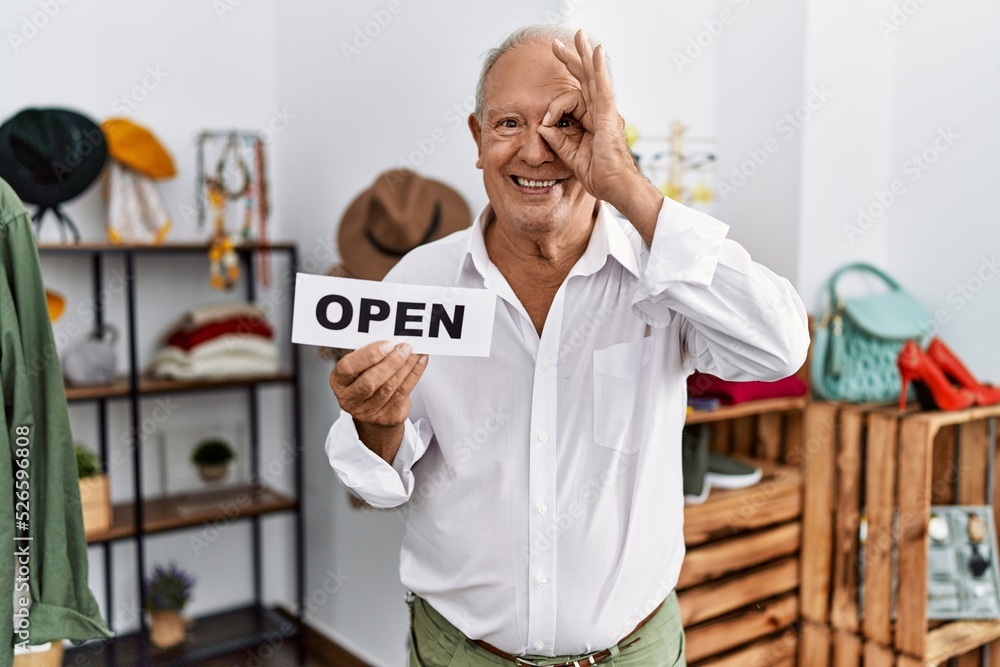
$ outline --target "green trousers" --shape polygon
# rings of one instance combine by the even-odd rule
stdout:
[[[510,667],[514,664],[487,651],[472,642],[420,597],[414,597],[412,604],[409,667]],[[657,612],[646,624],[619,642],[620,647],[640,639],[620,652],[617,648],[612,650],[612,657],[599,664],[608,667],[686,667],[684,635],[676,592],[672,592]],[[568,662],[581,656],[564,656],[532,659],[530,655],[524,657],[541,666]]]

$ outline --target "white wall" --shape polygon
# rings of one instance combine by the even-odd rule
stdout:
[[[942,322],[938,332],[981,378],[1000,381],[1000,361],[989,333],[1000,326],[1000,295],[993,256],[1000,247],[1000,229],[996,223],[1000,200],[992,181],[1000,138],[995,121],[1000,105],[1000,95],[993,84],[1000,47],[990,35],[1000,23],[1000,11],[994,3],[970,0],[944,4],[855,1],[836,3],[810,1],[806,38],[806,86],[827,85],[834,95],[829,103],[804,130],[798,286],[811,312],[820,312],[819,290],[834,268],[849,261],[867,260],[887,269]],[[924,169],[912,158],[926,152],[934,162]]]
[[[886,33],[895,50],[896,64],[893,79],[893,112],[888,159],[895,178],[903,182],[906,189],[886,214],[887,243],[885,257],[887,268],[916,294],[932,314],[938,314],[939,335],[964,359],[977,376],[1000,383],[1000,356],[996,350],[994,333],[1000,325],[1000,189],[996,186],[1000,149],[1000,90],[997,85],[1000,45],[994,35],[1000,23],[1000,7],[996,3],[961,0],[947,4],[927,3],[896,31]],[[912,158],[919,155],[922,166]]]
[[[825,111],[824,91],[805,89],[803,68],[805,5],[799,0],[774,0],[768,3],[752,3],[748,0],[722,0],[713,18],[726,27],[710,48],[716,50],[715,91],[719,165],[716,186],[717,200],[713,214],[731,226],[729,237],[743,244],[754,259],[794,282],[797,277],[797,248],[800,235],[799,217],[802,129]]]

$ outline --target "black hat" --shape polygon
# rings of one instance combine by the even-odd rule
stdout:
[[[39,205],[33,218],[39,223],[46,210],[52,209],[61,220],[68,223],[68,218],[58,209],[58,205],[74,198],[89,188],[99,176],[107,158],[107,143],[101,128],[92,120],[74,111],[51,108],[44,109],[28,108],[17,113],[0,126],[0,177],[8,182],[23,201]]]

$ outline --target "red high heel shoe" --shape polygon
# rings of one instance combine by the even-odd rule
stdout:
[[[926,354],[942,369],[946,376],[973,395],[976,405],[984,406],[1000,403],[1000,388],[980,383],[973,376],[967,368],[949,348],[939,338],[934,338],[928,346]]]
[[[913,381],[918,390],[926,389],[936,408],[943,410],[960,410],[971,406],[974,400],[972,394],[962,389],[958,389],[950,383],[941,368],[912,341],[906,341],[897,358],[897,362],[902,382],[900,397],[900,411],[905,410],[908,384]]]

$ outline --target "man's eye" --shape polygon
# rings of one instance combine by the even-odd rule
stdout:
[[[506,119],[500,122],[500,127],[512,129],[517,127],[517,121],[513,119]]]
[[[572,127],[574,120],[569,118],[565,118],[565,117],[556,122],[556,127],[565,128]]]

